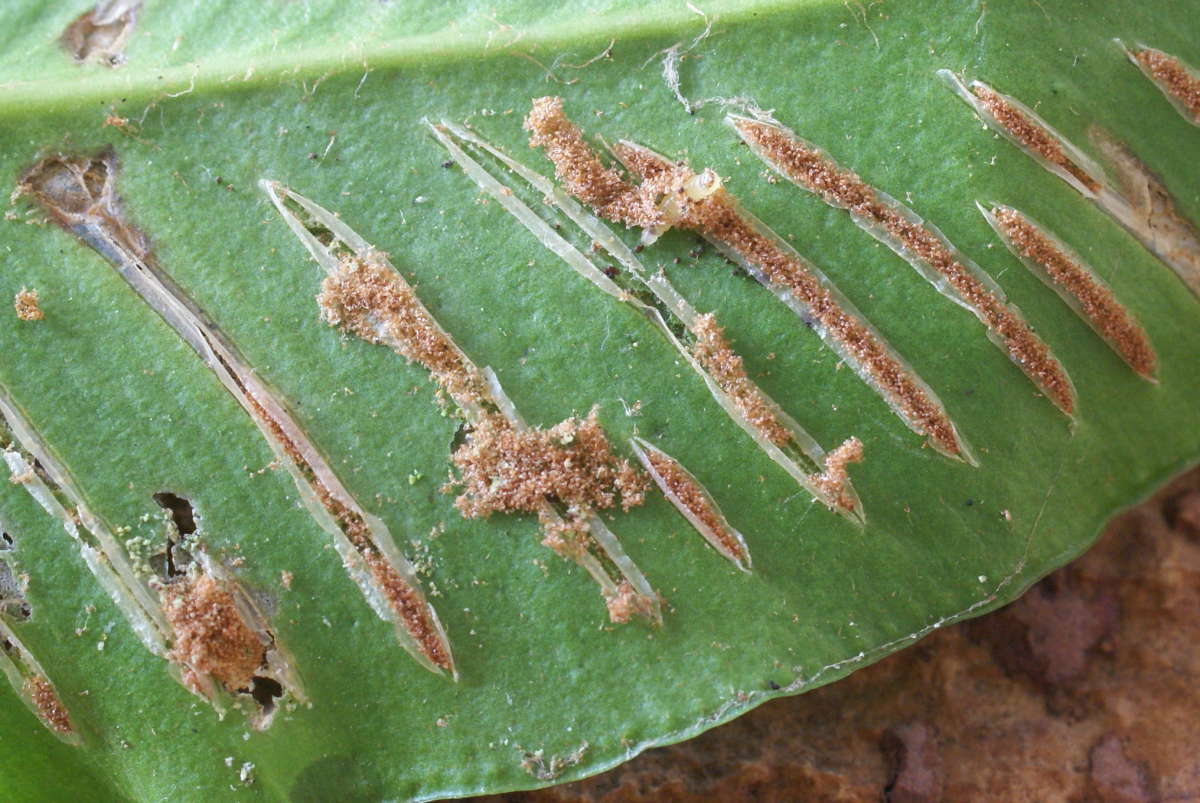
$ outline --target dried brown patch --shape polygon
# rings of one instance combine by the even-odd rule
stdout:
[[[1200,125],[1200,81],[1176,58],[1157,50],[1145,48],[1133,54],[1138,64],[1148,71],[1160,88],[1179,103],[1189,114],[1193,123]]]
[[[699,521],[708,529],[709,536],[716,539],[727,554],[744,563],[749,561],[749,555],[740,540],[734,534],[723,516],[716,510],[704,489],[677,461],[654,449],[644,449],[644,455],[657,476],[675,498]]]
[[[779,420],[755,383],[748,378],[741,357],[731,349],[725,337],[723,328],[717,324],[714,316],[710,313],[697,316],[690,328],[697,339],[691,347],[691,352],[724,392],[731,397],[740,412],[765,438],[778,446],[785,446],[791,439],[791,433]]]
[[[267,647],[246,622],[238,610],[233,598],[220,582],[205,574],[162,587],[163,612],[174,634],[174,642],[168,657],[183,666],[184,682],[191,688],[199,689],[201,685],[197,676],[210,675],[229,692],[249,689],[254,676],[265,663]]]
[[[63,736],[72,736],[75,732],[74,727],[65,708],[52,685],[45,678],[38,675],[29,675],[24,682],[24,691],[28,695],[42,720],[53,732]]]
[[[317,298],[323,320],[345,331],[351,332],[372,343],[394,346],[405,359],[417,362],[430,371],[436,383],[461,407],[478,407],[490,394],[474,366],[464,361],[460,352],[420,302],[410,286],[390,267],[373,254],[366,257],[347,256],[342,258],[336,273],[327,277]]]
[[[643,503],[649,479],[624,459],[615,456],[593,408],[585,419],[569,418],[549,429],[516,430],[502,418],[490,415],[474,425],[452,459],[462,478],[454,484],[464,488],[454,504],[466,518],[485,518],[495,512],[539,512],[548,500],[562,504],[574,511],[608,510],[619,503],[626,510]]]
[[[1102,205],[1103,209],[1119,221],[1153,254],[1170,267],[1195,295],[1200,296],[1200,234],[1194,224],[1180,213],[1176,200],[1161,178],[1152,171],[1123,144],[1118,142],[1097,127],[1089,130],[1089,137],[1105,156],[1119,183],[1121,196],[1128,205],[1127,214],[1121,214],[1109,205]]]
[[[533,101],[531,110],[524,122],[524,128],[531,132],[530,146],[544,148],[555,166],[556,176],[572,195],[596,209],[599,214],[607,219],[622,222],[631,227],[651,228],[664,224],[663,216],[651,196],[623,179],[615,169],[605,167],[584,139],[581,130],[566,117],[559,97],[543,97]]]
[[[39,295],[37,291],[23,288],[14,296],[14,309],[19,320],[26,321],[37,321],[44,319],[44,313],[39,304]]]
[[[1058,139],[1000,94],[983,84],[976,82],[969,89],[999,125],[1025,147],[1037,154],[1048,162],[1066,171],[1093,193],[1098,193],[1102,186],[1081,166],[1077,164],[1067,155]]]
[[[1137,373],[1152,379],[1156,370],[1156,355],[1145,332],[1116,298],[1112,291],[1097,281],[1093,275],[1025,216],[1011,208],[1000,207],[993,210],[993,216],[1018,255],[1041,265],[1055,284],[1076,299],[1081,313]]]
[[[115,258],[114,246],[125,250],[131,255],[148,260],[152,258],[148,241],[144,234],[130,224],[115,191],[115,178],[121,168],[115,153],[110,147],[91,154],[56,154],[42,159],[22,174],[13,196],[28,196],[41,207],[54,222],[111,261]]]
[[[70,23],[60,38],[60,43],[77,62],[94,61],[110,67],[118,67],[125,62],[124,50],[141,6],[140,0],[99,0],[92,9],[82,14]]]
[[[1064,412],[1070,414],[1074,408],[1074,391],[1066,372],[1044,343],[1020,316],[991,291],[969,268],[956,258],[952,249],[930,229],[905,217],[898,209],[880,199],[878,192],[852,172],[841,168],[814,148],[774,126],[738,120],[737,128],[768,160],[793,181],[814,192],[827,203],[846,209],[858,218],[880,228],[949,282],[961,298],[976,311],[986,326],[1000,337],[1009,356]],[[1057,142],[1041,132],[1056,149]]]

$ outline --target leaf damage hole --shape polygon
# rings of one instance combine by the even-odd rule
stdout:
[[[1056,406],[1069,416],[1075,408],[1075,391],[1067,372],[1014,307],[1006,303],[1003,292],[988,275],[960,253],[935,229],[912,211],[843,168],[821,150],[781,126],[730,115],[729,120],[734,129],[760,158],[794,184],[817,195],[828,205],[847,210],[858,225],[906,259],[939,290],[971,311],[986,326],[989,336]]]
[[[22,175],[15,195],[27,195],[69,233],[104,257],[145,301],[189,344],[242,406],[292,475],[305,505],[319,525],[334,537],[334,543],[350,574],[380,617],[394,624],[400,642],[420,663],[435,672],[447,671],[454,675],[453,659],[440,621],[420,590],[415,571],[396,548],[384,523],[366,513],[340,482],[330,465],[273,392],[262,382],[237,349],[184,291],[157,265],[145,236],[130,224],[115,191],[119,164],[111,147],[94,154],[58,154],[41,160]]]
[[[113,68],[121,66],[125,61],[124,51],[142,5],[141,0],[99,0],[93,8],[83,13],[71,22],[60,37],[60,43],[77,63],[94,62]]]
[[[683,162],[676,163],[634,143],[622,141],[611,148],[614,154],[641,183],[637,186],[621,181],[634,213],[612,219],[642,228],[651,240],[672,226],[695,231],[748,271],[802,317],[813,321],[815,330],[876,390],[911,429],[928,437],[930,444],[942,454],[969,460],[969,451],[932,391],[816,268],[805,261],[764,225],[740,208],[711,168],[697,175]],[[536,99],[525,125],[531,132],[531,145],[544,147],[555,166],[556,175],[578,199],[593,206],[614,191],[611,181],[595,184],[592,177],[604,167],[583,139],[580,129],[564,115],[561,98]],[[597,209],[604,216],[604,205]]]
[[[1014,208],[998,205],[989,210],[981,206],[981,210],[1009,249],[1040,278],[1055,290],[1074,311],[1139,375],[1153,381],[1156,372],[1157,358],[1147,334],[1106,284],[1074,253],[1042,226]]]
[[[164,491],[152,494],[154,499],[158,505],[169,512],[178,532],[182,537],[194,534],[197,529],[195,512],[189,500],[171,492]]]
[[[251,701],[259,708],[250,721],[257,730],[270,726],[279,698],[288,690],[298,699],[304,698],[287,658],[259,607],[221,565],[211,560],[196,537],[198,516],[190,500],[171,491],[161,491],[152,496],[169,517],[165,549],[156,556],[159,579],[151,582],[161,596],[163,613],[172,631],[172,643],[166,657],[178,666],[183,684],[195,693],[215,703],[218,691]]]
[[[280,682],[270,677],[257,675],[251,678],[251,684],[247,692],[253,700],[257,703],[265,717],[269,717],[273,715],[279,700],[284,694],[284,687]]]

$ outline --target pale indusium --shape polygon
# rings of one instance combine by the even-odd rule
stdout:
[[[1139,45],[1130,51],[1117,39],[1117,44],[1122,47],[1128,57],[1159,89],[1184,118],[1194,125],[1200,126],[1200,74],[1193,68],[1176,57],[1155,48]]]
[[[988,209],[981,205],[980,210],[1011,251],[1050,287],[1138,374],[1153,382],[1157,364],[1157,357],[1146,333],[1135,319],[1091,268],[1044,227],[1014,208],[1001,205]]]
[[[821,150],[780,125],[737,116],[728,117],[733,128],[760,158],[791,182],[814,193],[829,205],[847,210],[858,225],[898,253],[943,294],[971,311],[985,326],[988,335],[1055,405],[1069,416],[1075,409],[1075,389],[1066,371],[1041,338],[1037,336],[1015,307],[1007,303],[1002,290],[990,277],[960,253],[937,230],[913,212],[842,167]]]
[[[4,674],[16,695],[41,721],[55,736],[69,744],[78,745],[80,740],[63,701],[44,669],[14,630],[34,615],[26,596],[31,579],[28,573],[19,570],[9,556],[20,548],[4,520],[0,515],[0,533],[4,537],[0,542],[0,673]]]
[[[324,320],[371,343],[384,345],[428,370],[438,387],[452,399],[466,423],[465,440],[452,456],[466,490],[455,502],[465,517],[487,516],[494,512],[535,512],[545,531],[543,544],[583,567],[598,585],[613,622],[624,622],[636,615],[661,623],[660,597],[596,512],[613,506],[619,496],[624,508],[640,503],[645,489],[626,463],[614,458],[593,414],[582,422],[572,418],[547,431],[528,427],[488,366],[480,369],[437,322],[389,260],[332,212],[276,182],[261,180],[260,185],[292,231],[326,274],[318,300]]]
[[[20,699],[56,737],[72,745],[82,744],[80,738],[62,698],[38,661],[16,635],[4,618],[0,616],[0,669]]]
[[[438,617],[423,595],[414,568],[398,551],[384,523],[364,510],[340,482],[330,464],[290,414],[284,402],[266,386],[236,348],[156,263],[144,235],[128,223],[115,187],[119,167],[115,154],[109,151],[93,155],[78,154],[48,157],[27,170],[17,190],[37,203],[51,219],[107,260],[140,296],[188,343],[249,415],[283,465],[287,467],[308,510],[319,525],[330,534],[347,570],[380,618],[392,623],[399,641],[419,663],[436,672],[455,672],[449,645]]]
[[[910,429],[927,437],[930,445],[944,455],[974,463],[971,453],[937,396],[825,276],[762,223],[740,207],[711,169],[697,175],[683,163],[676,163],[644,147],[623,140],[613,148],[614,155],[642,182],[637,188],[626,182],[613,170],[604,167],[583,139],[579,128],[564,115],[560,98],[543,98],[536,101],[525,126],[532,131],[531,143],[546,148],[560,181],[581,200],[614,219],[643,229],[652,239],[673,227],[693,230],[710,240],[807,322],[879,394]]]
[[[960,98],[973,108],[986,125],[999,133],[1048,170],[1059,177],[1124,227],[1151,253],[1175,272],[1192,293],[1200,297],[1200,234],[1193,223],[1178,212],[1176,202],[1159,177],[1152,172],[1125,146],[1096,126],[1088,128],[1089,137],[1106,158],[1118,180],[1116,185],[1109,181],[1100,166],[1024,104],[978,80],[968,85],[955,73],[943,69],[937,73]]]
[[[861,443],[852,436],[829,454],[745,372],[741,356],[733,352],[711,313],[701,316],[660,271],[652,276],[636,255],[611,230],[550,180],[523,165],[464,127],[446,122],[429,128],[468,176],[532,233],[540,243],[560,257],[566,265],[603,292],[642,313],[699,376],[723,411],[752,439],[766,455],[815,498],[833,510],[860,524],[866,520],[862,504],[845,471],[828,472],[830,461],[843,464],[861,458]],[[457,144],[456,140],[493,157],[539,192],[588,238],[597,248],[610,254],[634,279],[632,289],[618,284],[624,277],[601,270],[588,255],[564,239],[557,225],[550,225]]]

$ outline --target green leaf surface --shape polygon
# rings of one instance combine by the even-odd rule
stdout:
[[[1200,305],[1169,270],[1078,194],[988,130],[933,75],[948,67],[1020,98],[1081,147],[1089,124],[1106,127],[1164,180],[1185,216],[1200,214],[1199,136],[1110,42],[1116,35],[1200,63],[1191,2],[904,2],[884,6],[816,0],[705,5],[713,30],[681,63],[682,92],[697,97],[745,95],[934,224],[996,279],[1068,368],[1080,395],[1073,427],[984,336],[982,327],[836,210],[765,173],[711,105],[690,116],[670,94],[655,54],[701,33],[705,22],[683,4],[287,2],[146,2],[120,68],[73,64],[56,38],[88,4],[26,2],[0,10],[0,178],[14,188],[22,171],[47,153],[114,147],[123,167],[118,188],[133,222],[151,238],[158,261],[284,398],[350,490],[428,570],[424,580],[453,643],[461,679],[455,683],[419,668],[370,609],[250,419],[191,350],[100,256],[16,202],[0,235],[0,300],[36,287],[46,319],[30,324],[0,313],[0,379],[105,519],[158,542],[164,531],[152,494],[167,490],[190,498],[212,553],[243,560],[238,579],[274,600],[274,631],[293,653],[312,706],[290,705],[265,732],[252,732],[239,710],[220,718],[144,649],[62,531],[16,484],[0,483],[0,510],[34,617],[14,626],[52,678],[84,737],[79,749],[56,741],[7,689],[0,690],[0,785],[7,800],[233,798],[304,801],[432,798],[545,785],[521,765],[527,753],[583,757],[556,781],[597,773],[651,746],[687,738],[770,699],[833,681],[944,624],[997,607],[1088,546],[1107,517],[1138,500],[1200,456]],[[732,423],[650,323],[570,271],[446,160],[420,119],[463,120],[529,165],[551,172],[519,127],[531,98],[557,93],[589,134],[629,138],[718,171],[745,205],[823,269],[939,394],[981,461],[978,469],[938,457],[781,304],[689,235],[671,233],[642,254],[703,311],[717,310],[752,376],[824,445],[860,436],[867,458],[851,471],[869,521],[861,529],[813,502]],[[464,521],[441,491],[457,421],[440,413],[424,369],[320,323],[313,300],[322,276],[255,184],[269,176],[329,208],[393,260],[443,326],[480,365],[491,365],[529,422],[546,426],[595,405],[619,449],[635,431],[691,467],[748,541],[755,567],[747,576],[719,557],[660,496],[608,523],[668,603],[663,628],[611,624],[587,574],[543,547],[532,517]],[[1053,229],[1090,263],[1145,326],[1160,356],[1159,384],[1142,381],[1002,246],[973,206],[976,199],[1016,205]]]

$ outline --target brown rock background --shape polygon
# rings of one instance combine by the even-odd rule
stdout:
[[[490,803],[557,803],[593,801],[930,801],[1200,801],[1200,469],[1177,480],[1145,504],[1113,520],[1096,546],[1079,560],[1042,580],[1018,601],[996,613],[949,628],[838,683],[801,696],[772,701],[733,722],[682,744],[653,750],[602,776],[542,791],[483,798]]]

